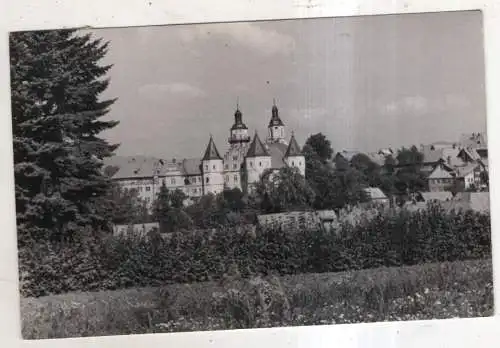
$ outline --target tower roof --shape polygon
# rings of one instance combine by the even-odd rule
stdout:
[[[254,137],[249,147],[246,157],[254,157],[269,156],[269,154],[256,132]]]
[[[202,159],[203,161],[210,160],[222,160],[222,159],[217,149],[212,136],[210,136],[210,138],[209,142],[205,151],[205,153]]]
[[[278,109],[275,102],[273,104],[272,111],[272,115],[268,127],[280,126],[284,126],[284,124],[280,118],[279,115]]]
[[[285,154],[285,157],[298,156],[302,156],[302,153],[300,148],[295,138],[294,134],[292,134],[288,147]]]
[[[234,115],[235,121],[232,127],[231,126],[231,130],[240,129],[248,129],[248,127],[243,123],[242,119],[242,115],[241,111],[237,108]]]

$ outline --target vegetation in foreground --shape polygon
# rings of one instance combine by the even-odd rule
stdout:
[[[390,268],[382,268],[350,272],[296,275],[280,277],[273,291],[273,305],[265,310],[259,303],[254,287],[241,280],[234,280],[225,284],[218,282],[170,285],[162,288],[147,288],[89,293],[75,293],[37,298],[22,299],[23,336],[27,339],[35,339],[146,333],[214,330],[222,329],[288,326],[404,320],[441,319],[459,317],[475,317],[492,315],[493,304],[491,259],[481,260]]]

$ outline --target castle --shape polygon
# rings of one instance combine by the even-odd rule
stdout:
[[[234,123],[230,129],[228,141],[228,148],[222,158],[211,135],[202,158],[188,158],[180,160],[174,159],[168,160],[140,156],[120,158],[117,162],[110,164],[119,168],[112,178],[124,188],[137,190],[139,196],[149,204],[153,202],[163,183],[170,190],[180,189],[190,198],[196,198],[209,193],[218,194],[224,190],[237,188],[245,192],[251,192],[265,170],[275,171],[286,166],[297,168],[300,173],[305,176],[305,160],[300,148],[292,132],[289,142],[286,141],[285,126],[279,115],[278,108],[274,102],[272,109],[267,137],[263,143],[256,131],[251,138],[248,128],[243,121],[242,111],[237,107],[234,116]]]

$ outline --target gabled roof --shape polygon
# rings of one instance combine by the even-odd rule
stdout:
[[[298,156],[302,156],[302,153],[300,148],[296,140],[294,135],[292,134],[291,140],[285,153],[285,157]]]
[[[380,188],[374,187],[367,187],[369,188],[365,188],[364,190],[369,197],[373,200],[383,199],[387,199],[387,197]]]
[[[424,200],[425,202],[432,201],[448,201],[452,199],[453,198],[453,194],[452,193],[448,191],[444,191],[440,192],[436,192],[421,192],[420,194]]]
[[[246,155],[246,157],[258,157],[269,156],[269,154],[256,132],[253,139],[248,151]]]
[[[475,148],[480,147],[487,147],[487,136],[486,132],[480,132],[476,133],[472,133],[462,134],[459,142],[461,146],[466,147],[471,147]]]
[[[211,136],[203,157],[202,160],[206,161],[207,160],[222,160],[222,158],[219,153],[213,140],[213,137]]]
[[[285,166],[286,165],[284,161],[285,154],[287,149],[287,145],[283,143],[276,143],[272,142],[274,143],[266,143],[265,146],[267,151],[271,157],[271,168],[275,169],[279,169]]]
[[[336,154],[336,158],[338,156],[342,157],[349,162],[351,161],[353,157],[361,153],[360,151],[354,150],[342,150]]]
[[[182,162],[183,167],[183,171],[185,175],[200,175],[202,174],[200,166],[201,164],[201,159],[197,158],[192,158],[188,159],[184,159]]]
[[[444,166],[440,165],[439,165],[431,172],[428,178],[431,179],[442,179],[446,178],[447,179],[452,178],[454,177],[451,171],[445,169]]]
[[[480,165],[476,164],[471,164],[461,167],[456,167],[455,169],[456,174],[457,172],[457,177],[464,177],[474,171]]]

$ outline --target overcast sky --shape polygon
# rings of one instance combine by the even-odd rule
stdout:
[[[111,84],[105,96],[118,98],[108,117],[121,121],[118,126],[104,135],[111,141],[121,143],[118,155],[133,155],[140,154],[165,157],[200,157],[212,133],[220,151],[224,152],[238,96],[244,120],[253,133],[255,128],[264,138],[274,97],[288,131],[294,130],[300,144],[311,134],[322,132],[330,139],[335,150],[352,149],[375,151],[379,148],[457,139],[462,132],[486,131],[482,17],[480,12],[449,13],[339,18],[132,28],[96,30],[95,35],[110,41],[110,50],[105,62],[115,64],[110,72]]]

